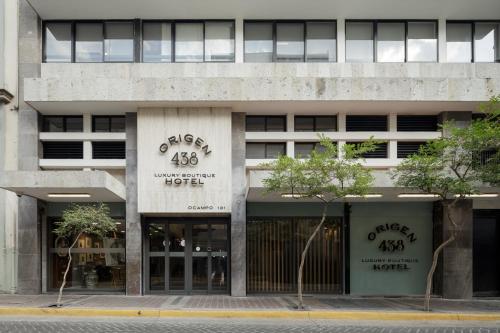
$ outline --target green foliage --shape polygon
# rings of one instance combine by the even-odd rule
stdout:
[[[108,233],[116,230],[116,226],[115,221],[111,218],[109,207],[104,203],[86,205],[80,204],[73,204],[67,209],[63,213],[61,222],[56,222],[57,227],[55,228],[54,233],[63,237],[73,238],[83,233],[89,235],[95,235],[100,237],[104,237]]]
[[[271,169],[271,175],[263,181],[267,192],[278,192],[282,194],[288,194],[302,198],[316,198],[328,202],[351,195],[361,196],[367,194],[373,182],[373,177],[370,169],[363,167],[360,161],[363,154],[375,150],[377,142],[371,139],[364,143],[343,145],[341,152],[342,158],[337,158],[339,152],[337,146],[324,136],[320,136],[320,149],[313,150],[310,157],[306,159],[294,158],[287,156],[281,156],[275,161],[261,165],[267,169]]]
[[[457,197],[461,197],[478,192],[481,185],[487,184],[495,186],[500,185],[500,128],[499,124],[500,106],[500,97],[495,97],[488,103],[481,106],[480,110],[484,112],[484,117],[473,120],[469,126],[459,127],[455,122],[450,121],[443,124],[442,128],[444,137],[430,141],[420,148],[419,152],[406,158],[395,170],[392,177],[396,179],[396,185],[438,195],[443,199]]]

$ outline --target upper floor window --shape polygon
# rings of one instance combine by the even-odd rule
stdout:
[[[52,23],[46,23],[44,33],[45,48],[44,61],[47,62],[71,62],[72,58],[72,24],[64,22],[56,22]]]
[[[211,21],[161,22],[151,21],[143,23],[143,61],[146,62],[218,62],[230,62],[234,61],[234,21]]]
[[[397,115],[397,131],[402,132],[421,131],[419,132],[426,131],[438,131],[438,117],[434,115]]]
[[[244,27],[244,34],[245,62],[302,62],[306,61],[311,62],[332,62],[336,61],[336,21],[246,21]]]
[[[437,22],[433,21],[346,21],[346,62],[353,62],[433,62],[437,61]]]
[[[295,116],[294,121],[294,130],[297,132],[328,132],[337,130],[337,120],[336,116]]]
[[[274,142],[263,143],[247,142],[246,145],[246,159],[275,159],[282,155],[286,155],[286,143]]]
[[[246,132],[286,132],[286,116],[246,116]]]
[[[447,22],[447,62],[500,62],[500,22]]]
[[[383,115],[346,115],[346,131],[388,131],[388,120],[387,116]]]
[[[125,116],[92,116],[92,132],[125,132]]]
[[[43,123],[42,127],[44,132],[83,132],[83,116],[43,116]]]

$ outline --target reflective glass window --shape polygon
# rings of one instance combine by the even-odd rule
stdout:
[[[437,24],[434,22],[408,22],[408,34],[407,47],[408,51],[407,58],[408,61],[423,62],[437,62]]]
[[[77,23],[76,26],[75,62],[103,62],[103,27],[102,23]]]
[[[374,62],[373,55],[373,26],[372,22],[346,22],[346,62]]]
[[[147,22],[143,24],[143,62],[172,62],[172,27],[171,23],[159,22]]]
[[[202,62],[203,60],[203,23],[176,23],[175,30],[175,58],[176,62]]]
[[[234,61],[234,22],[205,22],[205,61],[224,62],[229,62]]]
[[[245,23],[245,39],[244,43],[245,51],[245,62],[273,62],[273,23],[253,23]]]
[[[332,22],[307,22],[306,45],[306,61],[311,62],[336,62],[336,23]]]
[[[377,23],[377,62],[405,62],[405,23],[384,23]]]
[[[304,61],[304,23],[276,23],[276,60],[279,62],[300,62]]]
[[[72,62],[72,32],[71,23],[47,23],[45,26],[45,62]]]
[[[447,23],[447,62],[472,62],[472,25],[469,23]]]
[[[105,33],[104,48],[105,46],[104,60],[111,62],[132,62],[134,59],[134,30],[132,22],[105,22]]]
[[[500,23],[479,22],[475,24],[474,49],[474,62],[491,62],[500,61],[500,53],[499,49],[500,41]]]

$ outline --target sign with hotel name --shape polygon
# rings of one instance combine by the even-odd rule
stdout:
[[[140,212],[157,214],[166,213],[180,214],[207,213],[230,213],[231,202],[231,111],[207,108],[155,109],[139,109],[138,116],[138,143],[137,147],[138,163],[138,200]]]
[[[410,270],[411,264],[418,263],[418,259],[414,258],[397,257],[392,257],[391,254],[395,254],[404,255],[406,247],[417,241],[415,233],[407,226],[397,223],[385,223],[376,226],[373,231],[370,231],[367,236],[368,241],[375,243],[379,252],[384,255],[373,258],[363,258],[360,262],[371,264],[374,271],[405,271]]]

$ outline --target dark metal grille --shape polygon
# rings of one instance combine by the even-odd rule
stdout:
[[[424,116],[402,115],[398,115],[397,120],[397,130],[402,132],[415,131],[438,131],[438,123],[437,116],[430,116],[422,115]]]
[[[43,159],[83,159],[83,142],[42,142],[43,150]]]
[[[125,159],[125,142],[92,142],[93,153],[92,153],[93,159]]]
[[[388,145],[385,141],[385,143],[381,143],[377,144],[375,150],[368,152],[364,154],[363,155],[364,158],[387,158],[388,152]],[[347,142],[347,144],[359,144],[359,142]]]
[[[388,127],[387,122],[387,116],[369,116],[347,115],[346,118],[346,131],[366,131],[368,132],[373,131],[387,131]]]
[[[413,154],[417,153],[420,147],[420,146],[425,144],[425,142],[398,142],[397,145],[397,158],[405,158]]]

